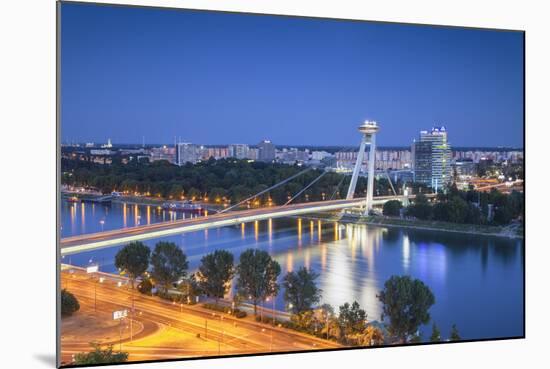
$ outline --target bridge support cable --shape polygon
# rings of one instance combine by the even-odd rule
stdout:
[[[284,204],[283,206],[285,206],[287,205],[302,194],[305,191],[309,188],[324,176],[324,175],[328,172],[324,171],[310,183],[301,190]]]
[[[333,200],[334,197],[338,191],[343,182],[346,178],[348,176],[344,175],[343,175],[341,180],[339,182],[332,194],[329,200]]]
[[[385,174],[388,180],[392,190],[395,196],[397,196],[397,192],[396,192],[390,177],[387,171],[384,171]]]
[[[311,170],[313,168],[309,167],[297,173],[278,183],[243,200],[236,204],[222,210],[218,212],[218,214],[223,213],[232,209],[257,197],[278,187],[305,173]]]
[[[340,187],[345,179],[349,174],[345,173],[342,173],[343,177],[342,178],[336,187],[336,188],[330,197],[330,200],[332,200],[338,191]],[[344,151],[347,147],[345,146],[341,147],[337,150],[336,153],[340,153]],[[352,179],[352,183],[353,181],[353,173],[351,177]],[[351,181],[350,183],[350,187],[352,185]],[[348,191],[349,193],[349,190]]]

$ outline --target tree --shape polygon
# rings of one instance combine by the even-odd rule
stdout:
[[[384,283],[384,288],[377,297],[383,303],[383,310],[382,319],[389,318],[390,323],[388,331],[396,339],[403,343],[407,342],[409,337],[415,334],[421,324],[427,324],[430,319],[430,315],[428,311],[435,302],[435,297],[429,288],[421,281],[417,279],[413,279],[409,276],[392,276]]]
[[[216,202],[221,202],[222,200],[226,195],[227,191],[224,189],[220,187],[215,187],[211,189],[209,193],[209,197],[212,198],[210,199]]]
[[[332,333],[332,329],[335,325],[335,317],[334,308],[329,304],[325,303],[319,307],[320,317],[321,322],[323,326],[323,331],[326,336],[327,340]]]
[[[134,289],[135,280],[145,272],[149,266],[150,252],[150,248],[138,241],[136,242],[131,242],[118,251],[115,257],[115,266],[121,271],[128,275],[130,279],[132,289]]]
[[[420,343],[422,342],[422,338],[419,332],[417,331],[411,336],[410,337],[409,342],[412,343]]]
[[[479,208],[473,204],[469,203],[468,205],[468,209],[465,220],[465,223],[472,224],[481,224],[482,222],[481,212]]]
[[[432,214],[432,209],[427,198],[424,194],[420,193],[415,196],[414,204],[407,208],[407,214],[415,217],[419,219],[425,220],[430,218]]]
[[[133,160],[124,165],[118,158],[114,158],[113,163],[107,166],[87,160],[81,160],[83,155],[79,154],[74,159],[62,158],[61,165],[63,174],[61,183],[78,186],[94,186],[106,192],[110,192],[116,189],[126,191],[136,191],[169,198],[181,198],[182,192],[188,199],[198,198],[207,194],[208,198],[216,202],[229,199],[234,203],[271,186],[303,170],[299,165],[291,166],[286,164],[250,162],[233,158],[216,160],[211,159],[194,164],[188,163],[180,167],[165,161],[150,162]],[[314,170],[304,174],[300,184],[289,182],[258,198],[263,203],[269,198],[275,203],[281,204],[287,201],[287,195],[291,196],[320,175],[320,171]],[[306,200],[306,193],[309,201],[323,200],[323,196],[336,192],[344,175],[337,173],[329,173],[320,180],[312,191],[308,191],[294,201],[298,202]],[[384,179],[380,186],[376,180],[377,189],[381,193],[387,193],[388,182]],[[360,177],[356,189],[360,194],[366,187],[367,181]]]
[[[306,331],[313,334],[321,325],[321,323],[316,315],[313,310],[309,310],[291,315],[291,322],[295,324],[295,326],[302,330]]]
[[[153,286],[152,282],[151,282],[150,278],[145,278],[138,284],[137,289],[140,293],[147,295],[151,295],[152,290]]]
[[[382,330],[372,325],[368,325],[366,329],[364,330],[363,335],[362,345],[367,346],[379,346],[384,344],[385,339]]]
[[[217,250],[212,253],[205,255],[201,260],[201,264],[195,277],[198,282],[199,287],[207,296],[215,298],[216,306],[218,303],[218,299],[223,298],[229,289],[231,281],[234,275],[233,255],[229,252],[224,250]]]
[[[429,204],[428,200],[425,194],[423,193],[418,193],[415,197],[414,203],[417,204]]]
[[[134,313],[134,290],[135,280],[143,274],[149,268],[150,249],[141,242],[137,241],[138,242],[132,242],[125,246],[120,250],[117,253],[115,257],[115,266],[122,272],[128,275],[131,283],[132,318]]]
[[[62,316],[69,316],[71,315],[80,309],[80,306],[78,301],[76,297],[65,289],[64,288],[61,292],[61,312]]]
[[[327,319],[333,316],[334,316],[334,309],[330,304],[324,303],[319,308],[320,311],[322,315],[323,319]]]
[[[242,295],[244,299],[252,300],[254,307],[254,314],[257,315],[257,304],[269,296],[274,296],[278,293],[279,287],[277,283],[277,279],[281,271],[280,265],[266,252],[262,250],[252,249],[248,249],[240,255],[240,262],[237,268],[238,274],[237,287],[238,293]]]
[[[192,303],[201,292],[198,282],[197,282],[195,274],[194,274],[182,280],[177,287],[177,290],[181,292],[180,298],[180,302]]]
[[[365,327],[367,315],[365,310],[361,309],[359,303],[355,300],[351,305],[347,302],[339,307],[339,311],[338,320],[340,328],[340,339],[346,340],[346,337],[353,334],[359,333],[363,331]]]
[[[291,312],[295,314],[298,314],[308,310],[311,310],[313,306],[319,302],[321,297],[321,291],[317,286],[315,282],[319,275],[319,274],[304,267],[302,267],[296,272],[289,272],[284,278],[283,285],[285,289],[284,296],[285,301],[289,304]]]
[[[450,340],[453,341],[457,341],[461,340],[458,329],[457,330],[456,324],[453,324],[451,329]]]
[[[441,333],[435,323],[433,323],[432,328],[432,332],[430,338],[430,342],[440,342],[441,340]]]
[[[74,364],[79,365],[105,364],[114,363],[120,363],[128,361],[128,352],[113,352],[113,345],[109,345],[106,349],[102,350],[100,344],[91,342],[90,344],[94,350],[87,353],[79,353],[75,354]]]
[[[169,197],[174,199],[178,199],[178,200],[183,196],[184,190],[181,184],[177,184],[177,183],[171,186],[168,195],[169,193]]]
[[[192,200],[194,200],[199,197],[200,197],[200,191],[193,187],[192,187],[188,190],[187,195],[187,197]]]
[[[161,241],[156,244],[151,259],[152,270],[151,273],[153,279],[164,287],[166,294],[170,285],[184,277],[185,277],[188,266],[187,257],[175,243],[171,242],[165,242]]]
[[[439,203],[434,206],[433,213],[434,219],[440,221],[444,221],[458,223],[465,223],[467,219],[468,215],[469,209],[468,203],[459,196],[454,196],[447,202]]]
[[[399,216],[400,214],[400,210],[402,209],[402,205],[400,201],[398,200],[390,200],[385,203],[383,207],[383,215],[388,216]]]

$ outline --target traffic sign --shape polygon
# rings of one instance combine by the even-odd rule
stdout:
[[[126,309],[122,310],[116,311],[113,312],[113,320],[119,320],[124,318],[127,317],[128,313],[128,310]]]
[[[94,273],[98,272],[99,269],[97,263],[96,265],[92,265],[87,267],[86,269],[86,273]]]

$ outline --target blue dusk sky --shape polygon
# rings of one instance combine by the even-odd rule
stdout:
[[[61,135],[63,142],[104,142],[110,137],[114,143],[142,143],[171,143],[178,136],[183,141],[205,144],[243,143],[253,144],[268,138],[276,144],[354,146],[361,140],[356,128],[365,119],[377,120],[381,127],[377,141],[382,146],[408,146],[421,130],[440,125],[446,126],[452,146],[523,146],[523,33],[517,32],[272,16],[63,3],[61,7]]]

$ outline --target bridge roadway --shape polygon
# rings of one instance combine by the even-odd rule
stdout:
[[[366,201],[363,197],[347,200],[334,200],[305,203],[229,212],[190,219],[163,222],[147,225],[133,227],[69,237],[60,239],[61,255],[66,255],[123,244],[133,241],[151,239],[189,232],[239,224],[261,220],[318,212],[340,210],[346,208],[364,206]],[[404,196],[386,196],[374,198],[373,205],[380,205],[391,199],[402,199]],[[413,198],[414,194],[408,197]]]

